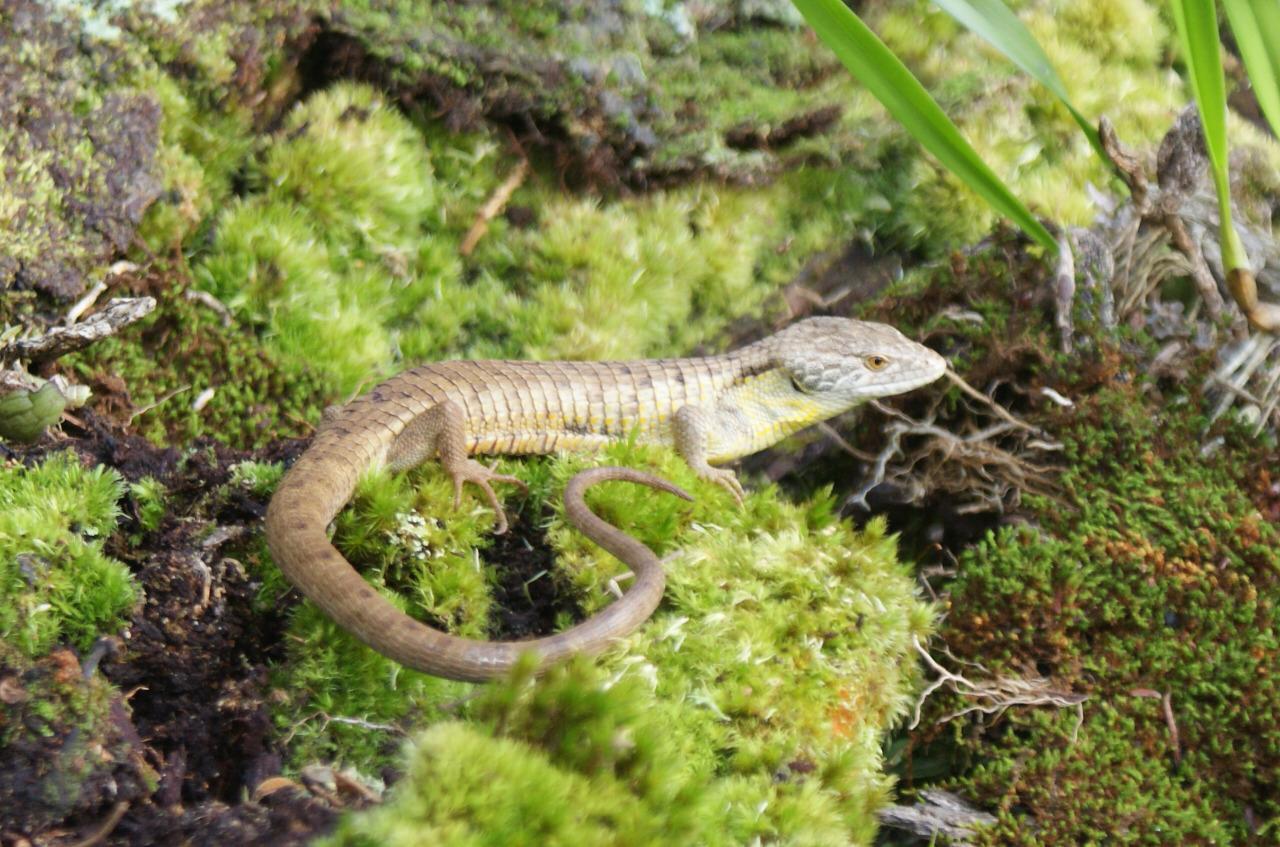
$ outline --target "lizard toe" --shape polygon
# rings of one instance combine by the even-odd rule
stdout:
[[[745,490],[733,471],[726,469],[720,469],[712,468],[705,478],[727,490],[740,508],[744,505]]]
[[[471,480],[483,491],[490,506],[494,510],[496,523],[494,531],[494,535],[502,535],[506,533],[509,527],[505,511],[488,481],[483,479]]]
[[[527,486],[523,481],[514,476],[496,473],[493,469],[470,459],[446,469],[454,482],[454,507],[459,508],[461,501],[461,492],[464,484],[468,482],[475,484],[483,492],[488,503],[495,513],[496,522],[495,535],[503,535],[509,527],[507,517],[498,497],[492,487],[491,482],[510,483],[519,486],[522,490],[527,491]]]

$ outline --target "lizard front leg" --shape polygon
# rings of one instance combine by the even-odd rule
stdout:
[[[460,405],[446,399],[420,415],[410,422],[395,440],[388,454],[387,465],[391,470],[402,470],[414,467],[435,455],[454,484],[454,509],[460,506],[463,485],[467,482],[475,483],[484,493],[496,516],[495,534],[502,535],[508,530],[508,522],[504,510],[491,486],[491,482],[507,482],[528,490],[518,477],[499,473],[469,458],[466,447],[466,414]]]
[[[675,449],[699,478],[713,482],[728,490],[739,506],[743,506],[744,489],[732,470],[712,467],[707,460],[711,424],[710,415],[702,408],[692,405],[686,405],[679,408],[673,416],[672,434]]]

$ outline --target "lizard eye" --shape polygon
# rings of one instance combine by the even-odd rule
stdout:
[[[799,381],[795,375],[790,375],[790,382],[792,387],[797,393],[806,394],[810,393],[808,389]]]
[[[869,369],[873,371],[879,371],[883,369],[890,363],[886,357],[876,354],[865,357],[864,362]]]

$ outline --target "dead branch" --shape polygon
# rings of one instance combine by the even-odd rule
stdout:
[[[907,831],[923,838],[936,839],[940,836],[947,839],[946,843],[954,845],[968,844],[977,827],[993,825],[997,819],[992,815],[975,808],[953,793],[936,789],[926,789],[919,792],[916,804],[909,806],[896,804],[885,807],[878,812],[879,820],[887,827]]]
[[[116,298],[108,302],[106,307],[83,322],[72,326],[54,327],[43,335],[36,338],[13,341],[0,349],[0,359],[14,359],[35,362],[51,360],[85,347],[116,332],[150,313],[155,308],[156,302],[152,297]]]

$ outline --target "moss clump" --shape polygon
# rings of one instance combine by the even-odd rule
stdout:
[[[1077,715],[1011,711],[991,732],[956,732],[955,742],[977,765],[961,784],[985,803],[1000,810],[1000,821],[982,843],[1224,843],[1250,839],[1250,828],[1280,819],[1280,805],[1271,788],[1280,772],[1280,607],[1280,530],[1264,518],[1249,494],[1259,470],[1274,463],[1274,455],[1229,428],[1222,447],[1210,455],[1200,452],[1202,420],[1186,406],[1154,414],[1135,388],[1105,390],[1086,400],[1065,423],[1064,503],[1029,498],[1036,527],[1006,528],[962,556],[943,637],[959,656],[979,657],[992,673],[1020,676],[1029,668],[1052,678],[1056,687],[1090,695],[1076,742],[1072,741]],[[1160,702],[1167,695],[1179,737],[1174,741]],[[957,703],[943,700],[935,707],[949,712]]]
[[[134,431],[159,444],[184,444],[204,435],[238,447],[257,446],[281,437],[301,435],[310,429],[307,421],[318,417],[328,394],[318,375],[302,361],[285,359],[266,350],[238,325],[228,322],[211,308],[186,296],[189,282],[183,269],[166,270],[160,265],[153,272],[166,275],[156,283],[160,287],[159,308],[137,324],[60,361],[59,366],[73,371],[79,381],[93,385],[98,409],[131,425]],[[194,402],[204,394],[207,404]]]
[[[798,843],[868,842],[890,783],[880,770],[880,736],[905,707],[915,672],[909,641],[930,628],[930,609],[915,598],[912,583],[879,522],[859,533],[837,520],[828,494],[801,505],[782,504],[773,490],[752,494],[741,511],[719,488],[698,481],[671,452],[623,444],[608,449],[601,461],[651,468],[695,493],[694,506],[623,483],[592,489],[592,507],[661,552],[681,547],[669,562],[667,599],[651,621],[600,659],[531,683],[518,674],[465,711],[470,727],[440,726],[427,734],[410,767],[422,776],[464,768],[457,785],[485,784],[467,801],[411,779],[399,787],[403,802],[349,827],[349,843],[372,843],[418,826],[437,827],[447,843],[502,843],[536,784],[577,810],[580,797],[593,809],[614,809],[609,826],[593,814],[564,818],[565,808],[543,808],[529,831],[573,834],[602,844],[610,832],[635,831],[634,843],[744,843],[758,837]],[[498,610],[485,599],[493,567],[479,568],[470,547],[491,524],[492,514],[468,494],[462,513],[451,510],[449,484],[437,467],[426,467],[419,494],[406,491],[399,480],[371,480],[337,528],[336,541],[376,584],[397,586],[401,607],[454,631],[484,636]],[[469,688],[407,671],[368,651],[305,606],[294,616],[291,660],[276,682],[289,695],[278,719],[294,729],[292,751],[303,761],[325,753],[366,769],[388,763],[394,736],[344,719],[394,725],[412,710],[434,712]],[[546,532],[558,561],[550,578],[589,612],[608,602],[607,582],[623,568],[567,527],[557,513]],[[580,456],[536,460],[519,469],[531,481],[531,498],[515,512],[532,516],[586,460]],[[427,504],[424,534],[391,561],[387,540],[414,507]],[[632,830],[615,824],[647,818]]]
[[[481,300],[486,320],[503,324],[499,338],[510,354],[549,358],[627,358],[689,349],[716,333],[728,320],[757,306],[773,287],[758,275],[758,263],[784,240],[777,215],[758,196],[707,187],[603,204],[533,190],[523,199],[541,210],[541,225],[484,246],[476,260],[482,267],[481,290],[495,292],[488,304]],[[523,297],[500,299],[497,280],[504,280]]]
[[[465,283],[448,276],[435,280],[411,316],[395,326],[400,351],[409,362],[452,357],[610,358],[684,354],[715,337],[729,321],[757,309],[816,254],[853,231],[871,237],[887,205],[888,181],[867,164],[869,157],[853,167],[784,173],[769,186],[749,188],[705,184],[647,196],[599,199],[564,194],[548,175],[536,171],[513,196],[509,208],[533,217],[497,218],[466,264]],[[488,134],[454,135],[429,122],[423,126],[441,200],[442,234],[456,250],[481,205],[514,165]]]
[[[168,492],[163,483],[151,476],[148,476],[129,484],[129,493],[132,499],[138,527],[141,533],[131,535],[131,541],[136,545],[145,534],[155,532],[160,526],[163,519],[169,508]]]
[[[117,473],[101,466],[86,470],[71,452],[61,452],[34,467],[0,467],[0,639],[30,658],[44,653],[61,641],[85,650],[98,636],[116,631],[126,623],[136,598],[127,567],[103,553],[102,540],[115,529],[123,485]]]
[[[584,661],[556,670],[535,686],[521,673],[514,681],[488,687],[475,707],[474,723],[438,723],[414,741],[409,756],[409,768],[391,804],[370,814],[347,818],[328,844],[410,845],[425,839],[441,844],[538,844],[627,845],[673,843],[728,844],[749,833],[734,817],[735,786],[724,780],[711,784],[713,760],[694,756],[686,737],[671,733],[667,713],[640,678],[627,677],[610,686]],[[843,840],[831,815],[807,822],[808,833]],[[782,796],[800,793],[793,785],[778,792]]]
[[[555,843],[587,845],[653,843],[654,818],[642,804],[634,800],[617,781],[593,780],[575,772],[558,769],[543,753],[518,742],[488,736],[462,723],[441,723],[426,731],[415,746],[406,778],[414,789],[399,793],[395,805],[361,820],[349,821],[327,844],[407,845],[424,843],[449,844],[532,845]],[[473,767],[476,762],[485,762],[485,768]]]
[[[166,252],[195,234],[231,197],[236,174],[248,160],[256,144],[250,117],[245,110],[202,106],[200,97],[180,84],[174,77],[149,66],[138,70],[135,83],[148,90],[160,105],[162,116],[156,162],[163,184],[163,192],[143,220],[139,235],[157,252]]]
[[[457,259],[433,239],[432,232],[440,224],[431,168],[419,136],[411,124],[368,87],[341,85],[316,95],[291,113],[286,126],[259,166],[255,178],[264,190],[232,205],[221,218],[213,251],[195,271],[201,284],[262,330],[267,341],[287,362],[309,362],[345,393],[390,364],[400,326],[440,286],[450,284],[458,275]]]
[[[429,123],[420,132],[367,87],[341,85],[314,96],[295,111],[253,171],[256,191],[233,205],[218,222],[216,241],[196,269],[197,280],[262,332],[269,347],[286,362],[308,362],[345,393],[388,370],[399,357],[413,362],[452,357],[630,357],[687,351],[763,301],[815,252],[852,227],[870,227],[884,193],[850,171],[825,179],[807,173],[790,174],[764,190],[701,186],[651,196],[606,200],[568,196],[537,174],[511,198],[512,207],[538,210],[536,221],[522,227],[498,218],[464,269],[458,247],[481,205],[514,164],[486,134],[451,136]]]
[[[261,165],[260,177],[270,188],[273,200],[292,202],[306,210],[330,243],[350,245],[354,251],[372,257],[403,252],[421,236],[438,208],[432,167],[416,129],[381,96],[366,85],[341,84],[321,92],[290,112],[282,131],[284,142],[272,146]]]

